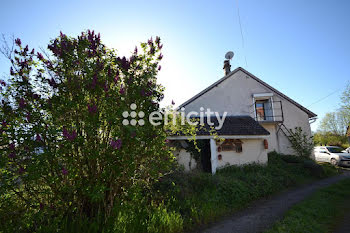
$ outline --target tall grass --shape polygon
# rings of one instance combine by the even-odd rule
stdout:
[[[187,231],[220,219],[224,216],[244,208],[253,201],[266,197],[289,187],[324,177],[336,174],[337,170],[330,166],[321,166],[310,160],[298,157],[270,153],[268,165],[251,164],[239,167],[235,166],[226,167],[218,171],[216,175],[196,171],[189,173],[177,171],[165,177],[159,182],[148,190],[138,191],[128,199],[120,201],[115,204],[114,213],[110,219],[102,219],[98,217],[88,219],[75,216],[55,216],[43,215],[39,212],[27,213],[9,218],[8,214],[10,210],[20,212],[20,206],[16,206],[16,200],[11,200],[11,196],[6,195],[7,204],[1,201],[4,196],[0,194],[0,232],[31,232],[30,227],[35,222],[40,225],[38,232],[82,232],[86,233],[93,232],[171,232]]]

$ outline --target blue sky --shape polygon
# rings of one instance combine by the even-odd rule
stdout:
[[[87,29],[92,29],[101,33],[103,42],[108,46],[119,50],[121,55],[129,55],[135,46],[151,37],[160,36],[164,44],[164,57],[159,79],[166,88],[165,104],[169,104],[173,98],[177,106],[223,76],[222,67],[225,53],[230,50],[236,52],[232,64],[232,69],[241,66],[306,107],[315,112],[321,119],[327,111],[333,111],[339,108],[340,96],[350,78],[350,1],[313,0],[305,1],[252,0],[214,1],[147,1],[9,1],[1,3],[0,32],[6,35],[14,35],[34,48],[45,47],[49,40],[57,36],[60,30],[72,37]],[[0,75],[8,73],[10,63],[0,57]],[[243,45],[239,25],[237,4],[239,8],[244,39]],[[319,120],[311,126],[314,131]],[[332,93],[335,93],[320,101],[319,100]]]

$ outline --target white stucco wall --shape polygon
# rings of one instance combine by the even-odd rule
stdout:
[[[240,70],[225,80],[212,89],[185,106],[185,112],[194,111],[200,112],[200,108],[202,107],[206,109],[210,108],[211,111],[219,112],[221,115],[225,112],[229,115],[249,115],[254,118],[255,116],[253,94],[268,93],[272,93],[274,94],[272,98],[273,101],[281,101],[282,103],[284,119],[284,125],[288,128],[300,127],[311,137],[311,130],[307,113],[302,110],[287,100],[273,92],[268,88],[263,85]],[[271,133],[268,139],[269,145],[268,152],[275,150],[282,153],[293,154],[294,152],[290,147],[290,143],[285,135],[280,131],[276,133],[278,129],[277,124],[265,123],[260,124]]]
[[[193,159],[191,159],[191,154],[184,149],[179,149],[174,152],[175,155],[179,164],[183,166],[185,171],[189,171],[195,169],[197,165],[196,161]]]
[[[220,153],[222,155],[222,159],[216,161],[218,169],[230,165],[242,165],[251,163],[255,163],[266,164],[268,160],[267,154],[267,150],[264,148],[263,139],[241,139],[242,143],[242,152],[238,153],[234,151],[225,151],[217,152],[217,157]],[[184,149],[180,149],[175,151],[176,156],[179,164],[184,166],[185,171],[189,171],[195,169],[197,164],[193,158],[191,161],[191,154]],[[219,145],[216,145],[216,150],[218,149]]]
[[[242,152],[238,153],[234,151],[225,151],[217,152],[217,153],[222,155],[222,159],[217,161],[217,167],[220,168],[230,165],[242,165],[251,163],[255,163],[266,164],[268,160],[267,154],[267,150],[264,147],[263,143],[263,139],[251,139],[247,140],[240,140],[243,142],[242,147]]]

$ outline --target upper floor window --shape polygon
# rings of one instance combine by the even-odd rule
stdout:
[[[264,100],[256,100],[255,103],[256,117],[258,121],[272,121],[274,120],[274,116],[272,107],[272,103],[270,99],[266,99]]]

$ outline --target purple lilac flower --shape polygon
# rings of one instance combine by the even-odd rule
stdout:
[[[108,92],[109,88],[108,84],[106,82],[104,86],[104,91],[107,92]]]
[[[153,43],[153,41],[152,36],[148,41],[148,45],[152,45]]]
[[[0,84],[5,87],[6,86],[6,82],[4,80],[0,80]]]
[[[88,105],[88,110],[90,114],[95,114],[97,111],[97,106],[94,104],[90,105]]]
[[[135,46],[134,52],[135,56],[138,52],[137,46]]]
[[[152,46],[151,45],[150,52],[148,53],[153,54],[155,53],[155,48]]]
[[[13,75],[11,76],[15,75],[14,70],[13,72],[13,67],[11,67],[10,70],[10,75]]]
[[[37,142],[41,142],[42,140],[41,136],[38,134],[36,134],[36,140]]]
[[[43,60],[43,55],[39,52],[37,52],[37,56],[39,60]]]
[[[64,137],[68,137],[69,133],[68,132],[64,127],[63,130],[63,135]]]
[[[161,44],[157,46],[159,47],[157,48],[162,49],[163,45],[164,44]]]
[[[122,58],[118,57],[117,60],[120,64],[120,66],[123,68],[121,69],[128,70],[130,66],[130,64],[125,57],[124,55]]]
[[[63,167],[62,166],[62,170],[61,170],[63,175],[67,175],[68,174],[68,170],[67,170]]]
[[[115,83],[117,83],[119,79],[119,72],[118,70],[114,79]]]
[[[54,88],[57,87],[57,83],[56,82],[52,77],[48,82],[50,86]]]
[[[125,90],[122,84],[119,91],[119,93],[123,95],[124,93],[125,95]]]
[[[171,103],[173,105],[175,105],[175,103],[173,99]]]
[[[64,127],[63,129],[63,135],[67,140],[72,141],[77,137],[77,135],[76,131],[73,130],[70,134]]]
[[[132,56],[130,56],[129,60],[131,64],[132,62],[133,64],[134,60],[136,60],[136,58],[133,54]]]
[[[144,89],[141,89],[140,94],[141,92],[141,96],[146,96],[145,91]]]
[[[26,170],[22,167],[20,167],[18,171],[19,174],[23,174],[25,171]]]
[[[161,69],[161,65],[158,66],[158,71],[162,70]]]
[[[35,52],[34,47],[31,52],[31,55],[34,55]]]
[[[77,136],[76,130],[75,132],[74,129],[68,137],[68,140],[73,141]]]
[[[158,45],[160,42],[160,37],[158,36],[157,35],[155,41]]]
[[[9,148],[10,150],[14,150],[15,149],[15,145],[16,144],[13,143],[9,144]]]
[[[16,40],[15,38],[15,43],[19,46],[21,46],[21,41],[18,37]]]
[[[160,53],[158,57],[158,58],[160,61],[163,57],[162,53]]]
[[[16,157],[16,153],[15,152],[11,152],[8,156],[10,158],[15,158]]]
[[[112,148],[115,149],[120,149],[122,145],[122,140],[120,139],[116,139],[118,140],[112,140],[111,143],[110,142]]]
[[[60,31],[60,37],[63,38],[67,36],[61,32],[63,31]]]
[[[19,101],[19,106],[20,108],[24,108],[26,104],[23,98],[22,97]]]

